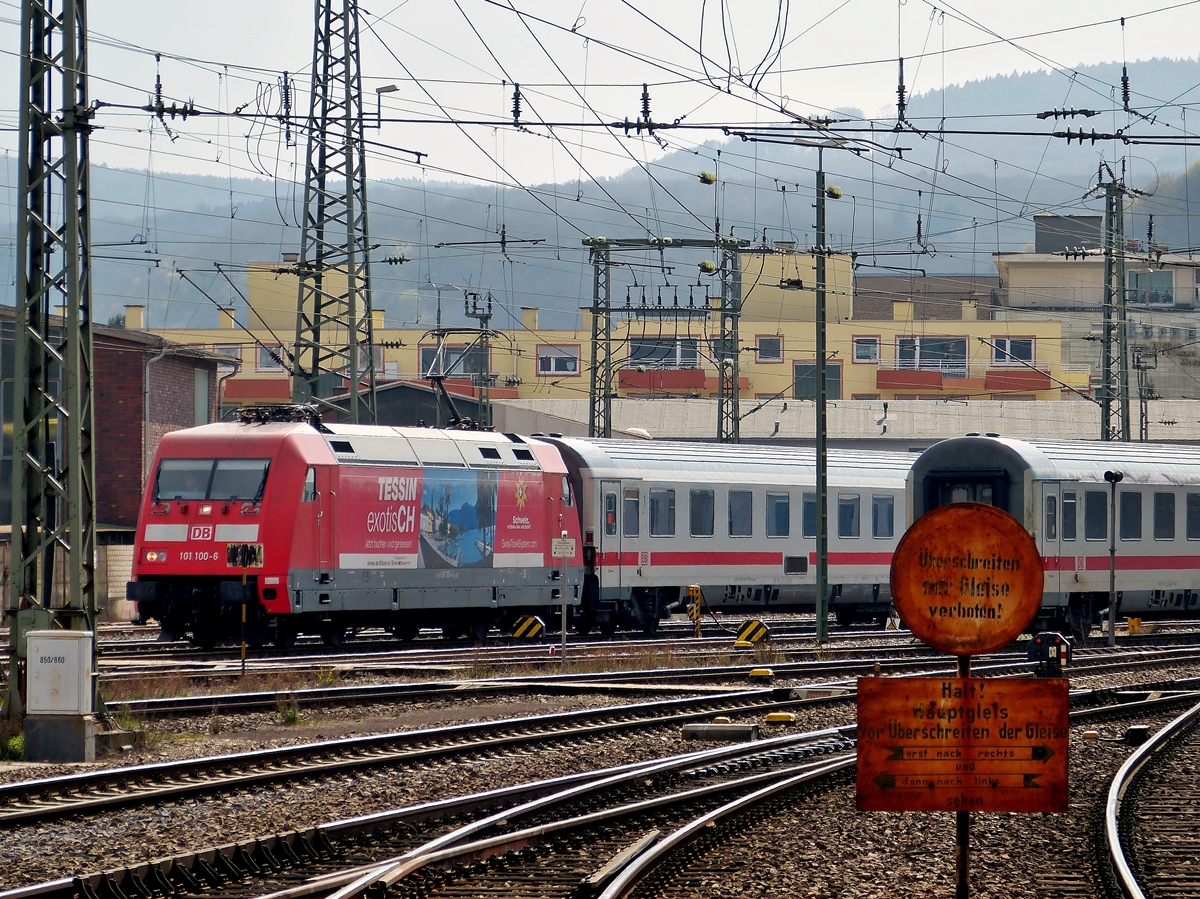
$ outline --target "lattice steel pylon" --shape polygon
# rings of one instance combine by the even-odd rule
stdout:
[[[24,0],[21,15],[22,53],[20,112],[18,258],[15,319],[11,585],[9,595],[10,673],[6,712],[11,716],[23,714],[23,675],[17,635],[32,626],[95,630],[95,507],[93,447],[92,332],[88,166],[88,144],[93,112],[88,100],[86,0],[63,0],[61,14],[55,15],[47,2]],[[61,326],[52,322],[51,313],[61,308]]]
[[[292,397],[296,402],[322,401],[340,390],[343,376],[351,387],[350,422],[376,421],[374,337],[372,319],[363,109],[359,46],[359,12],[357,0],[316,0],[312,85],[308,124],[303,231],[298,267],[299,285]]]
[[[740,368],[739,325],[742,303],[742,281],[737,240],[719,241],[720,262],[719,273],[721,281],[720,336],[715,361],[718,367],[718,393],[717,438],[719,442],[740,442]]]
[[[612,356],[611,251],[607,242],[602,238],[589,238],[584,241],[585,245],[590,245],[590,254],[594,269],[593,300],[591,310],[591,361],[589,399],[589,437],[602,437],[607,438],[612,436]]]
[[[1130,389],[1127,318],[1126,314],[1125,249],[1123,210],[1125,193],[1134,193],[1125,185],[1123,175],[1119,179],[1106,164],[1101,164],[1096,190],[1104,190],[1105,204],[1103,243],[1105,273],[1101,359],[1101,385],[1099,398],[1101,407],[1101,440],[1130,441]],[[1104,180],[1106,170],[1109,178]]]

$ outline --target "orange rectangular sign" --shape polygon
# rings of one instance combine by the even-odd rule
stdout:
[[[860,678],[857,699],[858,723],[857,808],[864,811],[949,811],[1066,812],[1069,732],[1068,683],[1065,679],[1009,680],[969,678]]]

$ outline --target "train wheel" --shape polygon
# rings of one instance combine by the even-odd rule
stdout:
[[[294,627],[285,624],[281,624],[276,626],[273,637],[274,645],[283,652],[288,652],[294,649],[297,637],[297,633]]]
[[[415,639],[419,631],[419,627],[415,624],[407,623],[406,624],[390,627],[389,630],[393,637],[403,642],[410,642]]]
[[[469,623],[467,629],[469,637],[477,644],[483,644],[486,640],[491,628],[490,622],[483,620],[476,620]]]
[[[328,624],[323,626],[320,633],[323,644],[334,649],[340,647],[344,644],[346,633],[345,628],[337,625]]]
[[[607,636],[612,636],[616,631],[616,623],[613,617],[611,615],[600,621],[598,626],[601,634]]]

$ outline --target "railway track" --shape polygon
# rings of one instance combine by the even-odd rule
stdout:
[[[278,708],[282,701],[309,708],[325,705],[451,699],[530,692],[576,694],[588,692],[616,692],[633,695],[649,692],[660,694],[665,686],[674,685],[681,689],[745,682],[751,672],[764,666],[748,662],[740,664],[681,668],[574,672],[480,679],[361,684],[344,686],[109,701],[109,713],[123,713],[142,718],[220,714]],[[877,673],[900,674],[944,674],[953,670],[943,655],[922,653],[905,657],[853,654],[849,659],[773,663],[768,667],[776,679],[835,678],[834,683],[817,685],[846,687],[854,677]],[[1077,657],[1070,672],[1073,677],[1101,674],[1119,670],[1200,662],[1200,650],[1182,648],[1144,649],[1132,655],[1123,651],[1091,650]],[[1033,665],[1019,652],[983,656],[978,670],[991,676],[1026,674]]]
[[[526,747],[615,736],[649,728],[671,728],[719,715],[750,715],[820,703],[850,701],[852,696],[793,699],[789,691],[763,689],[521,718],[460,724],[446,727],[275,748],[239,754],[82,772],[63,776],[0,785],[0,826],[12,826],[124,806],[145,804],[318,777],[329,777],[382,766],[411,765],[457,757],[518,751]]]
[[[1114,879],[1122,895],[1128,899],[1183,899],[1200,896],[1200,705],[1196,705],[1155,734],[1126,761],[1112,781],[1107,797],[1104,832]]]
[[[0,899],[129,899],[149,896],[297,899],[356,899],[360,896],[423,897],[533,896],[585,899],[658,895],[708,895],[703,886],[722,876],[725,855],[712,849],[756,839],[756,825],[777,815],[804,814],[805,799],[849,783],[854,761],[851,726],[728,746],[459,797],[341,821],[307,830],[274,835],[2,893]],[[1072,712],[1073,727],[1090,726],[1099,719],[1145,716],[1196,698],[1178,694],[1141,703],[1102,706]]]

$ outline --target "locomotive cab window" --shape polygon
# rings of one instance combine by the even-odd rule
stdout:
[[[624,526],[623,535],[627,537],[638,537],[640,530],[640,492],[636,489],[624,489],[624,501],[623,518]]]
[[[243,500],[258,501],[262,499],[269,464],[269,460],[239,459],[217,460],[208,498],[216,500]]]
[[[1154,497],[1154,539],[1159,540],[1175,540],[1175,494],[1167,492],[1155,492]]]
[[[561,479],[561,501],[564,508],[571,507],[573,504],[572,494],[569,477],[564,474]]]
[[[206,499],[259,501],[262,497],[270,460],[239,459],[203,460],[167,459],[160,463],[155,486],[155,501],[172,500],[201,500]]]
[[[785,492],[768,492],[766,496],[766,533],[768,537],[788,537],[790,533],[790,495]]]
[[[714,536],[714,491],[710,489],[691,489],[689,497],[690,521],[690,536]]]
[[[1045,515],[1044,536],[1046,540],[1051,541],[1057,540],[1057,497],[1051,495],[1045,498]]]
[[[316,497],[316,487],[315,468],[309,467],[307,470],[303,488],[302,502],[309,503],[315,501]]]
[[[729,490],[729,537],[745,537],[752,536],[753,495],[751,491],[739,490]]]
[[[615,493],[606,493],[604,496],[604,532],[606,536],[616,536],[617,530],[617,498]]]
[[[214,462],[210,460],[167,459],[161,462],[156,479],[155,494],[156,501],[175,500],[198,500],[207,498]]]
[[[650,489],[649,494],[650,524],[650,537],[669,537],[675,535],[675,491],[671,489]]]
[[[860,534],[860,497],[856,494],[838,494],[838,536],[846,538],[857,538]]]
[[[1062,494],[1061,507],[1061,539],[1065,541],[1075,541],[1077,534],[1077,503],[1076,492],[1064,490]]]
[[[1086,540],[1106,540],[1108,535],[1107,518],[1107,492],[1100,490],[1089,490],[1085,492],[1084,527]]]
[[[1142,536],[1142,496],[1140,492],[1122,491],[1120,495],[1119,511],[1120,517],[1120,539],[1125,540],[1140,540]]]

